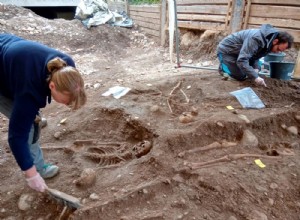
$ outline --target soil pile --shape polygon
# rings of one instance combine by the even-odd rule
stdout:
[[[88,95],[88,104],[75,112],[54,102],[42,110],[43,116],[47,118],[48,124],[42,131],[40,140],[46,160],[60,166],[60,175],[47,181],[48,186],[59,190],[79,198],[83,206],[77,210],[67,209],[47,195],[34,192],[26,186],[23,175],[16,164],[7,144],[7,119],[1,115],[0,158],[1,179],[0,200],[0,219],[141,219],[145,220],[164,219],[209,219],[213,220],[256,219],[279,219],[294,220],[299,219],[300,207],[300,157],[299,136],[298,131],[300,124],[299,82],[293,81],[282,81],[266,77],[267,88],[257,87],[250,82],[224,81],[216,71],[175,68],[169,61],[167,48],[158,47],[152,40],[137,30],[127,29],[103,25],[88,30],[77,20],[67,21],[62,19],[50,20],[37,16],[31,11],[13,6],[5,6],[5,12],[0,14],[0,24],[1,32],[13,33],[23,37],[41,42],[70,54],[75,59],[77,66],[83,73]],[[264,109],[244,109],[230,92],[250,86],[266,105]],[[110,88],[117,85],[127,87],[131,89],[127,94],[119,99],[101,96]],[[212,54],[213,48],[207,49],[200,57],[204,57],[205,53]],[[215,37],[207,38],[206,46],[210,40],[215,41]],[[182,57],[184,61],[191,57]],[[215,62],[213,56],[211,62]]]

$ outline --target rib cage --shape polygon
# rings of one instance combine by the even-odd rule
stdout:
[[[83,153],[83,156],[96,163],[101,166],[106,166],[113,165],[129,160],[143,156],[150,152],[152,146],[151,142],[147,141],[143,141],[135,145],[130,148],[126,145],[120,145],[118,148],[109,146],[103,147],[104,146],[88,147],[86,151],[86,152]]]

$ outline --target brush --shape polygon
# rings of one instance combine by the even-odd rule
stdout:
[[[52,197],[57,201],[70,208],[73,208],[77,209],[83,206],[81,204],[79,199],[77,198],[60,191],[51,188],[47,188],[46,190],[48,194]]]

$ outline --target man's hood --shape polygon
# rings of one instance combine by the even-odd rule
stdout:
[[[266,44],[267,44],[267,48],[270,49],[272,47],[272,43],[275,38],[277,37],[278,33],[278,32],[272,25],[268,24],[263,24],[260,29],[260,31],[264,39]]]

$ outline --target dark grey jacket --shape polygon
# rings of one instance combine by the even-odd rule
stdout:
[[[272,47],[272,43],[278,34],[278,32],[272,25],[268,24],[263,24],[260,29],[250,29],[237,32],[230,35],[223,39],[219,44],[217,50],[217,54],[221,53],[224,58],[229,59],[236,62],[237,65],[243,73],[244,73],[250,78],[257,78],[258,74],[256,73],[254,69],[259,69],[258,64],[258,60],[263,57],[269,53]]]

